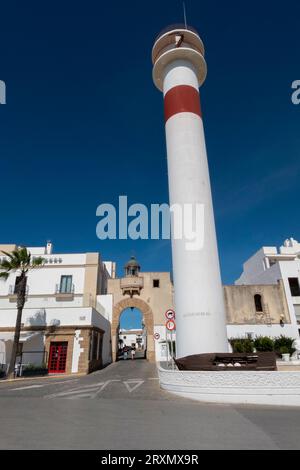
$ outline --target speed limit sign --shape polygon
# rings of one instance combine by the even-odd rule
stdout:
[[[168,309],[165,313],[165,315],[168,320],[172,320],[175,319],[175,311],[171,309]]]
[[[174,320],[171,319],[166,322],[166,326],[167,330],[172,331],[174,331],[176,329],[176,325]]]

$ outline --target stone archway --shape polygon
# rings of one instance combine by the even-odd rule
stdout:
[[[117,353],[118,331],[119,324],[120,320],[120,316],[123,311],[128,308],[134,307],[140,310],[142,314],[147,333],[147,359],[151,362],[155,362],[155,358],[154,331],[154,323],[153,314],[152,310],[148,304],[142,300],[137,298],[127,298],[122,300],[115,305],[113,310],[112,325],[112,356],[113,362],[115,362]]]

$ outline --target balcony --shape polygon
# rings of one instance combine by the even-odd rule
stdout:
[[[140,292],[144,285],[143,283],[143,279],[142,277],[134,276],[129,276],[127,277],[121,278],[120,282],[120,286],[122,290],[123,295],[130,295],[131,297],[134,295],[140,295]]]
[[[60,285],[61,284],[56,284],[55,293],[55,297],[57,301],[69,301],[74,299],[74,298],[75,287],[73,283],[69,289],[62,289]]]

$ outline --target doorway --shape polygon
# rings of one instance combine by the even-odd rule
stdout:
[[[68,344],[67,342],[51,342],[50,345],[49,359],[48,370],[49,373],[65,373],[66,369],[67,352]]]

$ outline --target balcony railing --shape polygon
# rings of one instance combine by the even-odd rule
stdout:
[[[71,286],[71,287],[66,289],[62,288],[61,288],[60,284],[56,284],[55,293],[56,294],[74,294],[75,290],[75,287],[73,283]]]
[[[56,299],[59,300],[72,300],[74,297],[75,287],[73,283],[70,288],[61,288],[61,286],[60,284],[56,284],[55,293]]]
[[[144,277],[132,276],[127,276],[129,277],[121,278],[120,282],[120,286],[124,295],[127,294],[131,295],[136,294],[140,294],[140,290],[144,287],[143,278]]]

